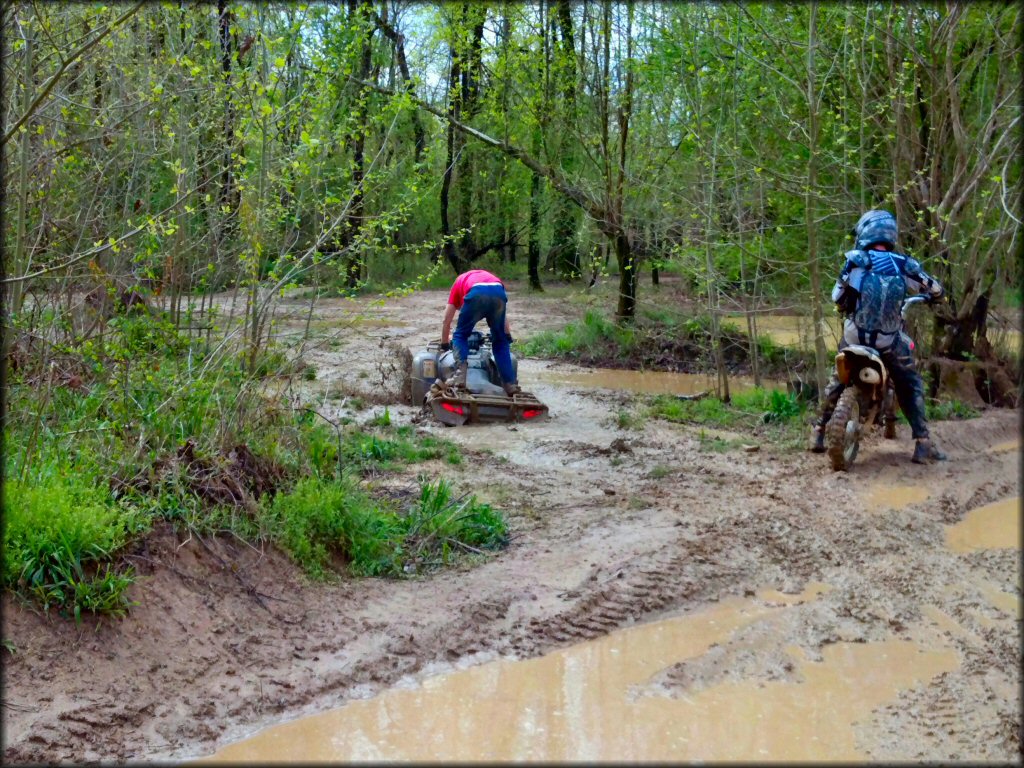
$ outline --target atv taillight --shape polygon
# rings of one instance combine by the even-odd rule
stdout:
[[[535,409],[529,409],[522,412],[522,417],[525,419],[529,419],[541,415],[543,411]]]
[[[452,405],[448,403],[441,403],[442,408],[450,412],[460,415],[464,414],[463,407],[459,406]]]

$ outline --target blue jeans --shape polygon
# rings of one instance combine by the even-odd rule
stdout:
[[[507,298],[503,285],[479,285],[471,288],[464,298],[464,302],[459,314],[456,328],[452,336],[452,346],[458,361],[466,361],[469,355],[468,336],[480,320],[486,319],[490,330],[493,354],[502,382],[506,384],[517,384],[512,364],[509,338],[505,332],[505,322]]]

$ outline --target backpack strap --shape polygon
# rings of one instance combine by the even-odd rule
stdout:
[[[879,331],[875,330],[867,331],[857,326],[858,341],[859,339],[860,344],[870,347],[874,349],[878,339]]]

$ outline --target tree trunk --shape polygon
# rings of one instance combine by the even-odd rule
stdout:
[[[369,128],[367,114],[368,88],[361,86],[355,106],[354,123],[352,184],[353,188],[351,208],[345,228],[345,237],[348,248],[346,264],[346,283],[349,290],[356,289],[362,276],[362,260],[356,243],[362,227],[364,207],[365,139]],[[363,30],[358,68],[359,81],[365,81],[370,73],[372,48],[371,43],[373,28],[367,23],[370,10],[368,0],[349,0],[349,18]]]
[[[812,0],[809,9],[810,17],[807,56],[807,97],[809,128],[809,149],[807,165],[807,183],[805,199],[805,223],[808,240],[808,267],[811,284],[812,314],[815,331],[815,373],[819,396],[823,398],[827,381],[826,351],[823,332],[822,291],[817,245],[815,215],[817,187],[818,102],[815,92],[815,51],[817,43],[816,30],[816,3]]]
[[[28,213],[28,175],[31,134],[27,123],[19,141],[19,188],[17,202],[16,240],[10,272],[10,276],[21,277],[26,266],[26,225]],[[33,31],[26,30],[23,52],[24,61],[23,72],[22,111],[27,114],[32,101],[34,86],[34,72]],[[10,303],[8,313],[12,316],[20,312],[23,304],[23,282],[17,282],[12,285]]]
[[[404,48],[404,37],[389,23],[380,14],[374,13],[375,22],[384,35],[392,42],[400,72],[402,76],[406,92],[414,96],[414,85],[410,73]],[[414,111],[411,118],[414,137],[414,164],[419,164],[425,149],[426,138],[424,129],[418,113]]]
[[[535,171],[531,176],[530,191],[529,226],[528,253],[528,265],[529,285],[532,290],[543,291],[539,274],[540,254],[540,201],[542,190],[542,183],[540,174]],[[535,128],[532,148],[535,155],[540,151],[540,130]]]
[[[451,61],[448,84],[448,99],[447,114],[449,118],[446,133],[446,160],[440,193],[440,206],[441,232],[443,240],[443,254],[456,274],[460,274],[465,270],[465,266],[453,240],[450,218],[450,196],[455,170],[456,151],[462,147],[462,133],[456,130],[455,121],[461,120],[461,69],[459,49],[457,38],[457,30],[453,29],[450,50]]]
[[[559,163],[569,177],[576,173],[578,164],[576,156],[575,134],[576,124],[576,82],[577,78],[574,35],[569,0],[557,0],[556,10],[559,32],[558,56],[554,70],[564,105],[559,112],[563,139],[560,144]],[[577,238],[579,212],[571,201],[560,196],[555,202],[553,218],[553,231],[550,258],[563,279],[573,280],[581,278],[581,269]]]
[[[634,318],[635,314],[637,287],[637,274],[635,259],[627,233],[621,231],[614,237],[614,245],[619,271],[619,294],[616,315],[621,321],[628,322]]]
[[[237,187],[234,176],[234,160],[232,156],[236,150],[235,132],[237,120],[232,92],[231,75],[233,50],[237,48],[237,37],[231,30],[232,14],[228,7],[227,0],[218,0],[218,19],[222,77],[224,92],[223,100],[224,112],[221,145],[221,186],[218,197],[222,224],[214,236],[219,245],[228,242],[237,234],[237,213],[240,202],[240,192]],[[238,153],[242,153],[242,146],[237,146]]]

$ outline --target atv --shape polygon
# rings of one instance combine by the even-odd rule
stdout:
[[[412,358],[411,387],[413,405],[422,404],[431,411],[437,419],[447,426],[459,426],[466,423],[487,422],[517,422],[540,419],[548,416],[548,407],[540,402],[532,393],[522,391],[510,396],[505,393],[492,352],[490,335],[474,330],[468,337],[469,356],[465,390],[445,384],[454,374],[456,367],[454,353],[450,350],[442,350],[439,342],[432,342]],[[517,359],[512,355],[513,371],[517,371]]]

